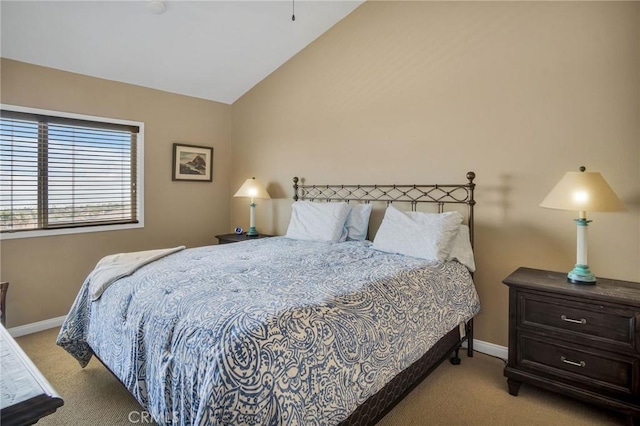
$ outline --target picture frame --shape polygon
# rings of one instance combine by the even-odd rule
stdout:
[[[213,147],[202,146],[179,143],[173,143],[172,181],[190,181],[213,182]]]

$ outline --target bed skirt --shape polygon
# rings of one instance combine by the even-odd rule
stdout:
[[[460,347],[461,343],[459,327],[456,327],[439,340],[430,350],[417,361],[397,375],[383,388],[368,399],[360,406],[344,421],[339,424],[345,426],[368,425],[373,425],[381,419],[431,372],[454,351]]]

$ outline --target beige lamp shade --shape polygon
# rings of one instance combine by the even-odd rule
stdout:
[[[262,199],[269,199],[271,198],[264,186],[261,182],[254,178],[247,179],[239,189],[234,195],[234,197],[244,197]]]
[[[627,209],[624,204],[617,196],[599,172],[592,172],[580,171],[576,172],[567,172],[550,192],[539,206],[546,208],[577,211],[584,212],[606,212],[623,211]]]

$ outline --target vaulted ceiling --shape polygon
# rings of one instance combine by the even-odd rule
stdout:
[[[231,104],[267,76],[360,5],[362,0],[278,1],[168,1],[163,3],[143,1],[2,1],[0,5],[1,23],[0,53],[2,57],[58,69]],[[154,13],[154,6],[161,8],[164,4],[165,13]],[[291,19],[294,9],[296,20]]]

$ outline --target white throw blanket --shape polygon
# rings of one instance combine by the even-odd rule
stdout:
[[[143,266],[168,255],[185,249],[185,245],[172,248],[162,249],[117,254],[106,256],[100,260],[91,274],[89,286],[89,290],[90,296],[93,301],[99,299],[103,292],[114,282],[119,279],[130,275]]]

